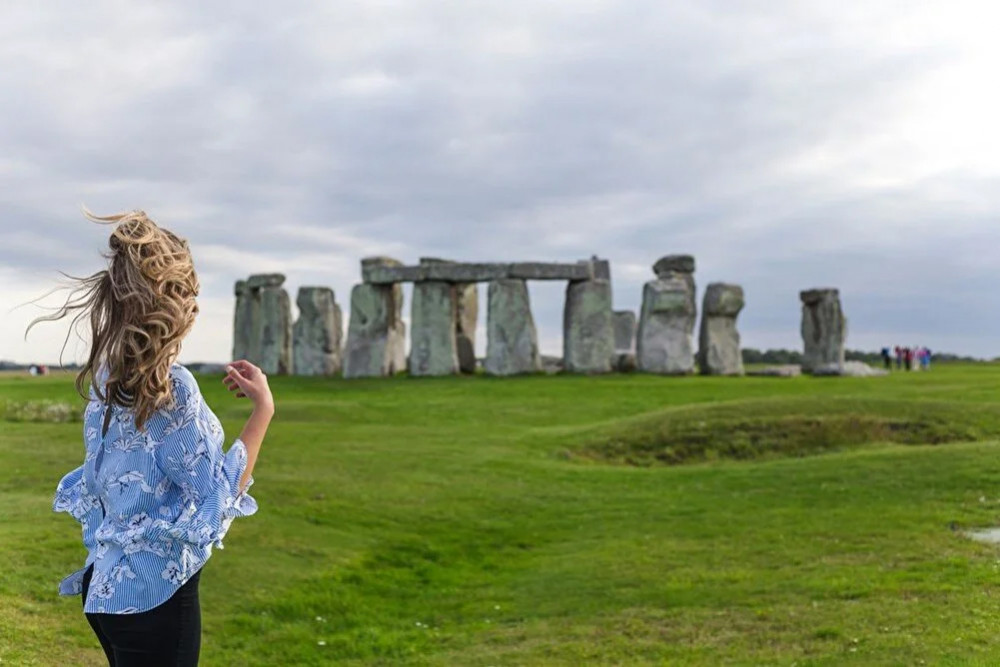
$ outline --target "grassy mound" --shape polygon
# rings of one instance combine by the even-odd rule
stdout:
[[[954,402],[944,402],[826,398],[781,397],[664,410],[602,426],[582,438],[582,442],[567,451],[570,458],[637,466],[672,465],[721,459],[750,460],[790,456],[801,456],[877,443],[934,444],[980,440],[1000,436],[1000,411]]]

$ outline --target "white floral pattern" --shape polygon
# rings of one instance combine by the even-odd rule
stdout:
[[[125,614],[146,611],[163,602],[202,567],[216,546],[223,548],[222,540],[234,518],[254,514],[258,508],[253,497],[238,487],[247,463],[246,448],[238,438],[226,453],[222,449],[224,433],[220,422],[204,401],[194,377],[183,366],[176,364],[171,368],[172,404],[155,412],[142,430],[136,429],[132,410],[114,405],[107,435],[101,437],[105,408],[92,387],[83,430],[86,451],[83,465],[62,477],[53,500],[53,511],[68,513],[80,522],[88,559],[94,568],[84,609],[88,612]],[[59,587],[60,594],[81,594],[85,567],[64,578]]]

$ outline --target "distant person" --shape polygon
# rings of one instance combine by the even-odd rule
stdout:
[[[895,346],[896,366],[898,370],[902,370],[903,362],[903,349],[898,345]]]
[[[197,665],[200,651],[201,617],[198,589],[201,570],[235,518],[255,514],[258,503],[247,493],[253,482],[252,472],[275,408],[265,373],[244,359],[228,364],[223,382],[236,396],[249,398],[254,408],[238,439],[223,453],[223,430],[191,373],[175,360],[198,312],[199,283],[187,242],[155,224],[141,211],[90,220],[116,225],[109,238],[108,268],[81,280],[58,312],[32,321],[55,321],[75,311],[74,324],[82,318],[92,326],[89,358],[75,380],[80,395],[89,375],[91,381],[83,431],[86,451],[83,464],[62,477],[55,492],[53,511],[67,512],[82,524],[82,538],[88,553],[84,567],[65,577],[58,587],[61,595],[81,595],[84,614],[112,666]]]
[[[921,359],[923,367],[926,371],[930,369],[931,361],[931,350],[925,347],[922,351],[922,357]]]
[[[906,346],[903,350],[905,369],[910,372],[913,368],[913,349]]]
[[[887,370],[891,370],[892,364],[892,359],[891,352],[890,348],[886,346],[882,348],[881,353],[885,369]]]

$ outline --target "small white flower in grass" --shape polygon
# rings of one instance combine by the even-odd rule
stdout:
[[[320,616],[316,616],[315,619],[318,622],[325,622],[325,620],[324,618]]]
[[[501,607],[498,605],[494,605],[494,610],[500,610]]]
[[[327,643],[323,640],[320,640],[316,643],[320,646],[325,646],[326,644]]]

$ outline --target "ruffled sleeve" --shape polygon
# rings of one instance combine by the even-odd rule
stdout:
[[[53,501],[53,512],[67,512],[82,524],[86,521],[87,514],[97,506],[97,499],[92,495],[88,493],[83,479],[84,467],[80,466],[66,474],[58,484]]]
[[[254,514],[257,510],[256,500],[247,493],[253,483],[252,476],[243,492],[238,488],[247,464],[246,446],[238,437],[226,453],[221,448],[221,433],[208,424],[210,412],[196,386],[180,386],[177,395],[177,407],[171,414],[170,426],[165,430],[163,439],[155,451],[156,464],[170,480],[180,488],[183,504],[180,516],[172,522],[161,519],[154,520],[154,532],[159,536],[180,540],[199,547],[217,546],[223,548],[222,540],[234,519]]]

